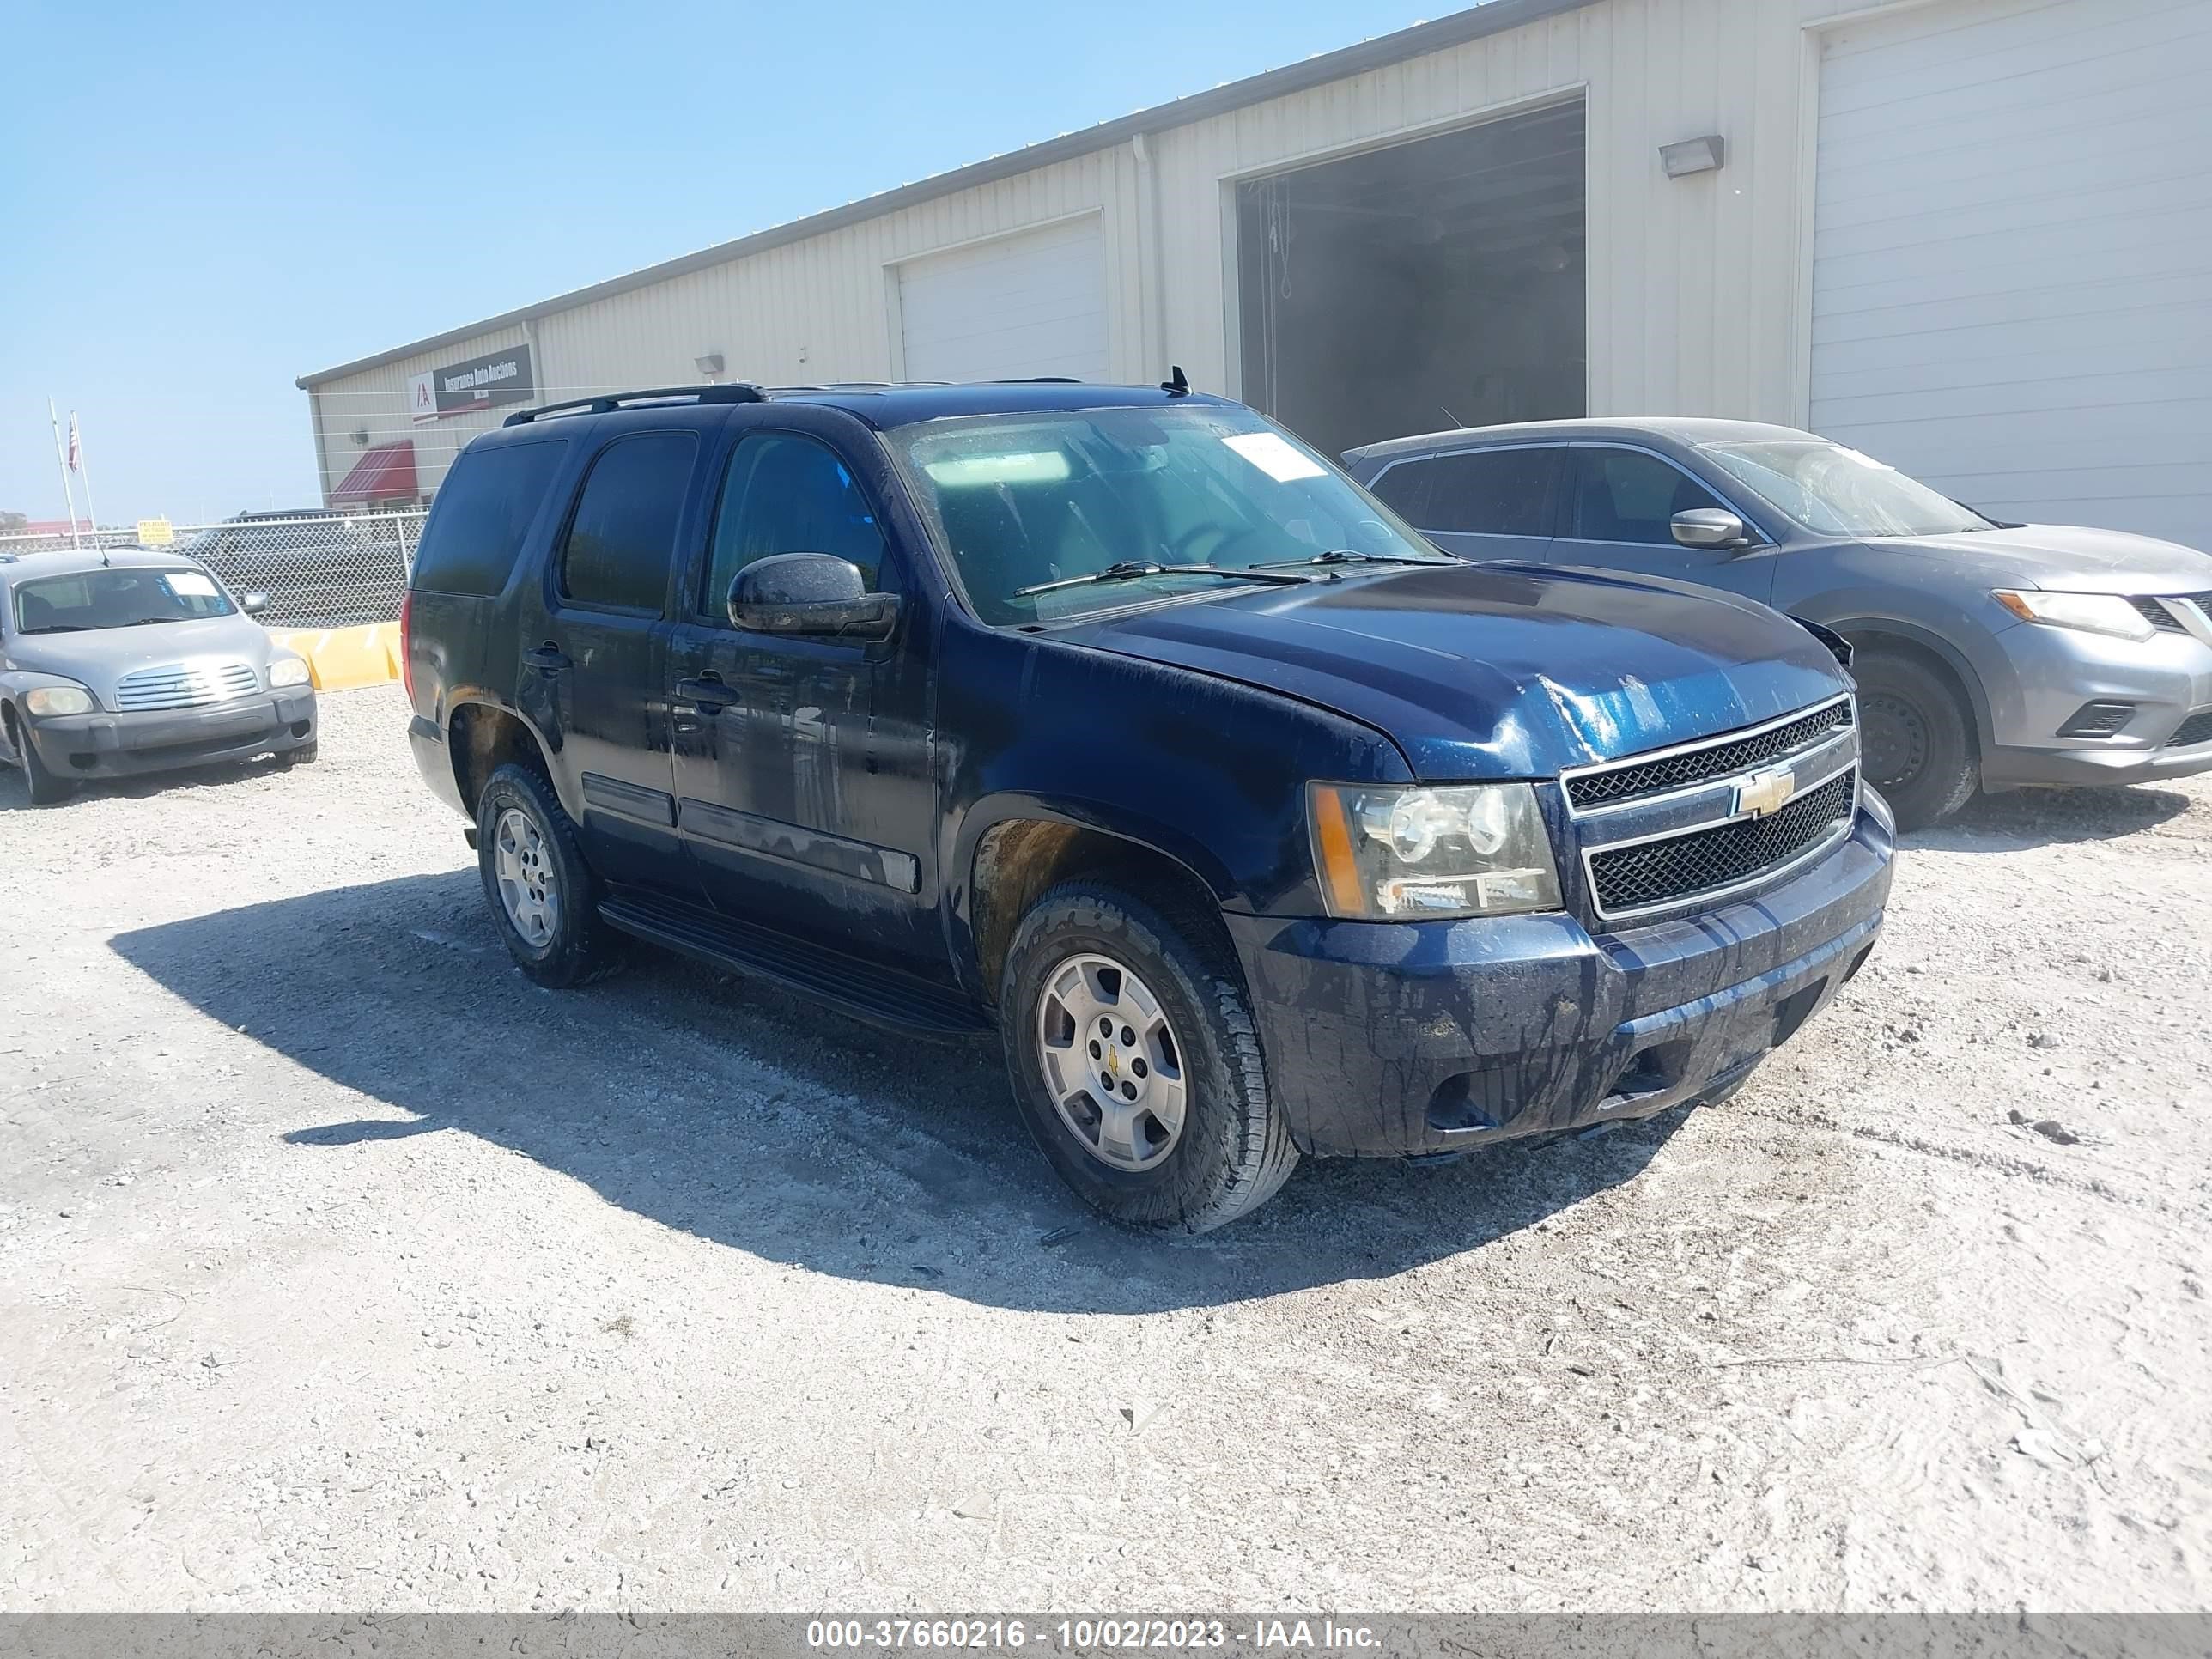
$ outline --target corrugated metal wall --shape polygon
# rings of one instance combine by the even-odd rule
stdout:
[[[1789,421],[1802,419],[1805,392],[1808,20],[1842,11],[1838,0],[1607,0],[1565,15],[1154,135],[1139,146],[1122,144],[544,317],[534,325],[538,379],[545,397],[698,379],[694,358],[720,350],[730,375],[775,383],[896,375],[891,286],[897,261],[1089,210],[1103,216],[1110,357],[1117,378],[1151,381],[1180,362],[1200,386],[1238,391],[1229,195],[1235,180],[1559,97],[1588,98],[1590,413],[1697,413]],[[326,492],[360,452],[346,434],[365,425],[373,441],[412,433],[426,489],[441,476],[452,453],[497,414],[412,427],[404,410],[407,375],[522,340],[513,329],[316,386]],[[1719,173],[1668,181],[1656,154],[1659,144],[1713,131],[1729,140],[1729,164]]]

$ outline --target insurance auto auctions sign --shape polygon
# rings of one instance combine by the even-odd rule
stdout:
[[[477,410],[531,400],[536,395],[530,347],[520,345],[410,377],[408,392],[412,421],[419,424]]]

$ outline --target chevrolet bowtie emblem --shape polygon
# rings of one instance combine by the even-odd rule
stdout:
[[[1737,784],[1735,794],[1735,813],[1757,817],[1769,815],[1788,803],[1796,793],[1796,781],[1794,772],[1786,767],[1754,775]]]

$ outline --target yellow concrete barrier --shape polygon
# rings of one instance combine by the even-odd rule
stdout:
[[[270,629],[275,641],[307,659],[313,685],[319,691],[338,690],[398,681],[402,677],[398,623],[393,622],[325,630]]]

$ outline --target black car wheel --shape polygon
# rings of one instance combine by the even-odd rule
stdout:
[[[1000,1004],[1011,1079],[1026,1126],[1062,1180],[1095,1208],[1118,1223],[1151,1230],[1203,1232],[1235,1220],[1274,1194],[1298,1158],[1270,1091],[1246,993],[1229,946],[1203,916],[1164,911],[1109,885],[1078,880],[1048,890],[1023,918],[1006,962]]]
[[[1978,766],[1971,716],[1946,678],[1917,658],[1893,652],[1861,651],[1854,660],[1862,731],[1862,766],[1865,780],[1887,799],[1901,829],[1912,830],[1933,824],[1952,815],[1972,797],[1978,783]]]
[[[542,773],[510,763],[495,769],[480,797],[477,815],[479,872],[502,938],[521,971],[538,984],[557,988],[578,986],[604,976],[621,964],[620,939],[597,915],[599,884],[580,849],[574,826]]]
[[[9,740],[18,754],[26,776],[30,802],[35,805],[54,805],[75,794],[76,785],[73,781],[56,775],[46,767],[20,718],[11,709],[7,712]]]

